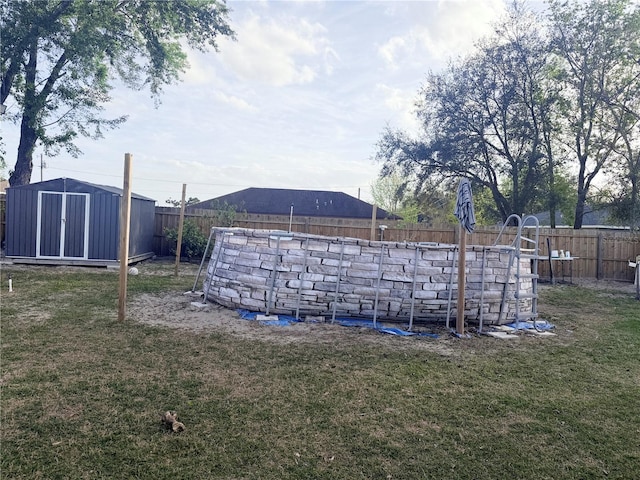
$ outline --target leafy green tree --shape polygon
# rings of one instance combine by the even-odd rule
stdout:
[[[196,222],[190,219],[184,220],[181,245],[181,257],[186,257],[189,261],[194,258],[200,258],[204,255],[207,244],[208,237],[202,233]],[[176,254],[177,248],[178,228],[166,228],[164,233],[166,237],[172,244],[169,250],[172,255]]]
[[[383,162],[382,175],[398,172],[403,176],[415,176],[418,185],[449,184],[452,188],[459,176],[471,179],[475,191],[482,193],[488,221],[496,213],[503,220],[513,213],[520,214],[548,209],[553,227],[557,209],[573,220],[574,228],[581,228],[589,192],[597,178],[607,174],[607,193],[620,218],[639,219],[640,212],[640,4],[631,0],[550,0],[547,22],[528,13],[518,1],[513,4],[508,17],[496,26],[494,35],[478,43],[472,55],[452,62],[445,72],[429,75],[420,92],[417,114],[423,125],[422,137],[411,138],[403,132],[386,129],[378,146],[377,158]],[[574,199],[573,213],[566,215],[567,199]],[[567,192],[567,180],[575,177],[574,192]],[[486,202],[487,194],[494,201],[495,209]]]
[[[207,209],[208,211],[207,216],[212,217],[214,225],[224,227],[233,227],[235,223],[238,213],[239,213],[237,205],[230,204],[225,201],[221,203],[217,200],[213,200],[209,205]],[[247,213],[243,209],[241,213]]]
[[[171,205],[174,207],[181,207],[183,201],[179,200],[170,198],[165,201],[166,204]],[[185,202],[185,207],[200,203],[200,200],[196,197],[189,197]]]
[[[32,171],[32,155],[38,141],[49,155],[55,155],[62,147],[75,157],[81,153],[73,142],[79,135],[100,139],[104,130],[114,128],[123,123],[127,118],[105,119],[99,114],[109,100],[114,80],[118,79],[127,86],[136,90],[148,88],[157,101],[164,86],[177,80],[188,66],[184,45],[199,50],[217,49],[217,37],[234,35],[227,22],[228,10],[224,0],[38,0],[34,1],[0,0],[1,62],[0,103],[4,105],[10,95],[19,107],[19,112],[7,116],[20,125],[20,138],[15,166],[10,178],[11,185],[29,184]]]
[[[588,2],[549,0],[551,29],[555,54],[561,61],[557,78],[561,82],[563,105],[560,138],[573,158],[577,172],[577,193],[574,228],[581,228],[587,200],[594,181],[602,173],[614,165],[620,165],[621,153],[627,160],[632,182],[638,180],[636,167],[637,143],[640,138],[637,128],[637,107],[638,83],[640,79],[640,6],[629,0],[592,0]],[[635,103],[635,112],[629,108]]]
[[[636,96],[631,99],[636,102],[633,108],[629,106],[619,113],[622,118],[616,120],[625,128],[619,128],[620,140],[616,150],[617,157],[615,162],[606,169],[612,181],[609,183],[610,201],[613,212],[613,218],[620,223],[635,228],[640,227],[640,80],[637,85],[639,90]]]
[[[396,171],[385,175],[381,175],[371,186],[371,193],[375,204],[388,211],[403,218],[402,223],[408,224],[419,223],[445,223],[456,220],[453,215],[455,199],[455,195],[449,195],[441,188],[433,183],[428,186],[422,184],[417,190],[413,179],[400,176]]]
[[[545,86],[546,74],[549,68],[544,39],[540,37],[537,19],[515,4],[508,19],[496,27],[496,35],[478,44],[476,53],[464,59],[451,63],[444,73],[430,74],[421,90],[417,113],[423,127],[422,137],[414,139],[402,132],[387,129],[378,145],[377,159],[385,163],[382,172],[385,176],[397,171],[403,176],[415,176],[418,187],[444,183],[452,188],[462,176],[471,179],[476,191],[486,189],[490,194],[500,218],[504,220],[512,213],[524,214],[546,189],[548,168],[555,168],[555,161],[546,148],[544,132],[550,130],[552,99],[548,98]],[[506,181],[509,187],[509,195],[503,190]]]
[[[390,213],[400,216],[405,223],[417,223],[420,212],[420,208],[416,200],[408,189],[409,179],[404,179],[394,172],[394,174],[379,177],[371,186],[371,193],[375,204]]]

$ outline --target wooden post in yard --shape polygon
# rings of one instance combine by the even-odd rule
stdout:
[[[183,183],[182,190],[181,209],[180,213],[178,233],[177,243],[176,250],[176,257],[175,270],[174,275],[178,277],[178,271],[181,254],[181,245],[183,233],[184,221],[185,205],[186,189],[187,185]]]
[[[377,205],[374,204],[372,210],[371,228],[370,237],[371,241],[375,241],[376,239],[376,228],[377,209]]]
[[[464,334],[465,287],[465,274],[466,252],[466,232],[462,223],[459,223],[459,238],[458,267],[458,295],[457,308],[456,331],[460,335]]]
[[[459,237],[458,266],[458,292],[457,311],[456,332],[461,336],[464,332],[465,296],[465,274],[466,252],[466,238],[467,232],[472,233],[475,227],[476,221],[473,206],[473,201],[470,180],[462,178],[459,184],[454,215],[459,219]]]
[[[127,280],[128,270],[129,239],[130,231],[131,193],[130,187],[131,181],[131,172],[132,154],[126,152],[125,157],[124,171],[123,190],[120,207],[120,237],[119,260],[120,264],[119,279],[119,293],[118,316],[118,322],[123,322],[126,317]]]

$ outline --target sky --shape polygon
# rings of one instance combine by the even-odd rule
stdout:
[[[186,183],[186,196],[206,200],[250,187],[283,188],[340,191],[370,202],[371,188],[382,166],[375,162],[376,144],[387,126],[417,133],[414,102],[429,71],[440,71],[450,59],[470,52],[475,41],[491,32],[491,25],[504,12],[506,2],[499,0],[345,1],[230,1],[230,26],[236,33],[236,41],[221,37],[218,52],[189,52],[190,67],[180,82],[165,88],[158,107],[147,91],[135,92],[122,87],[116,88],[104,113],[108,117],[128,116],[128,121],[117,130],[107,131],[101,140],[80,139],[77,144],[84,154],[75,159],[65,152],[43,160],[47,168],[40,169],[41,148],[35,151],[32,182],[63,177],[122,188],[125,152],[133,155],[131,189],[164,205],[167,199],[181,199],[182,185]],[[18,141],[18,126],[2,121],[8,169],[13,167]]]

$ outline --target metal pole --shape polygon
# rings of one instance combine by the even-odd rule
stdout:
[[[479,310],[479,332],[482,333],[483,327],[483,308],[484,296],[485,276],[486,254],[486,247],[483,247],[482,261],[481,274],[481,293]]]
[[[505,284],[503,288],[502,299],[499,313],[498,324],[501,324],[503,318],[506,313],[507,308],[507,297],[509,282],[511,274],[511,270],[515,256],[515,249],[509,251],[509,260],[508,264]]]
[[[289,227],[288,232],[291,233],[292,227],[292,221],[294,206],[295,205],[291,204],[290,211],[289,223]]]
[[[334,297],[333,307],[332,314],[332,323],[334,323],[336,315],[337,302],[340,284],[341,274],[341,270],[343,261],[344,247],[344,240],[341,243],[341,248],[338,267],[336,287]]]
[[[279,252],[280,244],[280,235],[276,239],[276,252],[274,258],[273,263],[269,294],[267,306],[266,310],[266,314],[268,317],[270,313],[270,309],[272,301],[276,275],[277,264]]]
[[[196,278],[193,286],[191,292],[194,293],[198,282],[201,271],[203,267],[210,244],[212,236],[214,232],[214,228],[212,227],[210,231],[210,233],[205,250],[203,254],[203,255]]]
[[[303,265],[299,280],[298,294],[296,308],[296,320],[299,320],[299,314],[301,299],[301,294],[304,275],[306,272],[308,252],[308,248],[309,238],[307,237],[305,241],[305,250],[303,260]]]
[[[408,331],[412,331],[414,311],[415,301],[416,280],[418,268],[418,262],[420,247],[416,246],[414,270],[412,289],[410,314],[409,325]]]
[[[215,274],[216,268],[222,252],[224,244],[224,239],[227,234],[231,235],[231,233],[226,232],[222,232],[219,249],[214,264],[207,286],[205,290],[203,299],[202,304],[206,304],[211,285],[213,281],[213,277]]]
[[[376,288],[374,305],[373,326],[375,328],[377,328],[377,322],[376,324],[377,317],[377,313],[379,293],[380,286],[382,274],[382,267],[384,251],[384,245],[381,246],[381,251],[379,261]]]

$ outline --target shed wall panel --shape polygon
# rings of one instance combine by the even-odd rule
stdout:
[[[129,247],[129,256],[135,256],[153,252],[153,247],[155,223],[155,202],[138,199],[132,199],[131,206],[130,238]]]
[[[93,194],[92,198],[89,235],[90,240],[89,251],[89,258],[98,259],[117,260],[118,247],[118,216],[119,196],[110,194]]]
[[[85,236],[86,210],[90,205],[90,197],[83,195],[68,195],[66,199],[65,228],[64,257],[79,257],[84,258],[85,248]]]
[[[37,191],[7,189],[7,196],[6,223],[6,254],[9,256],[16,256],[35,257],[36,251],[37,211]]]
[[[40,234],[40,248],[39,255],[44,256],[60,256],[61,221],[62,217],[62,194],[43,193],[41,197]]]

